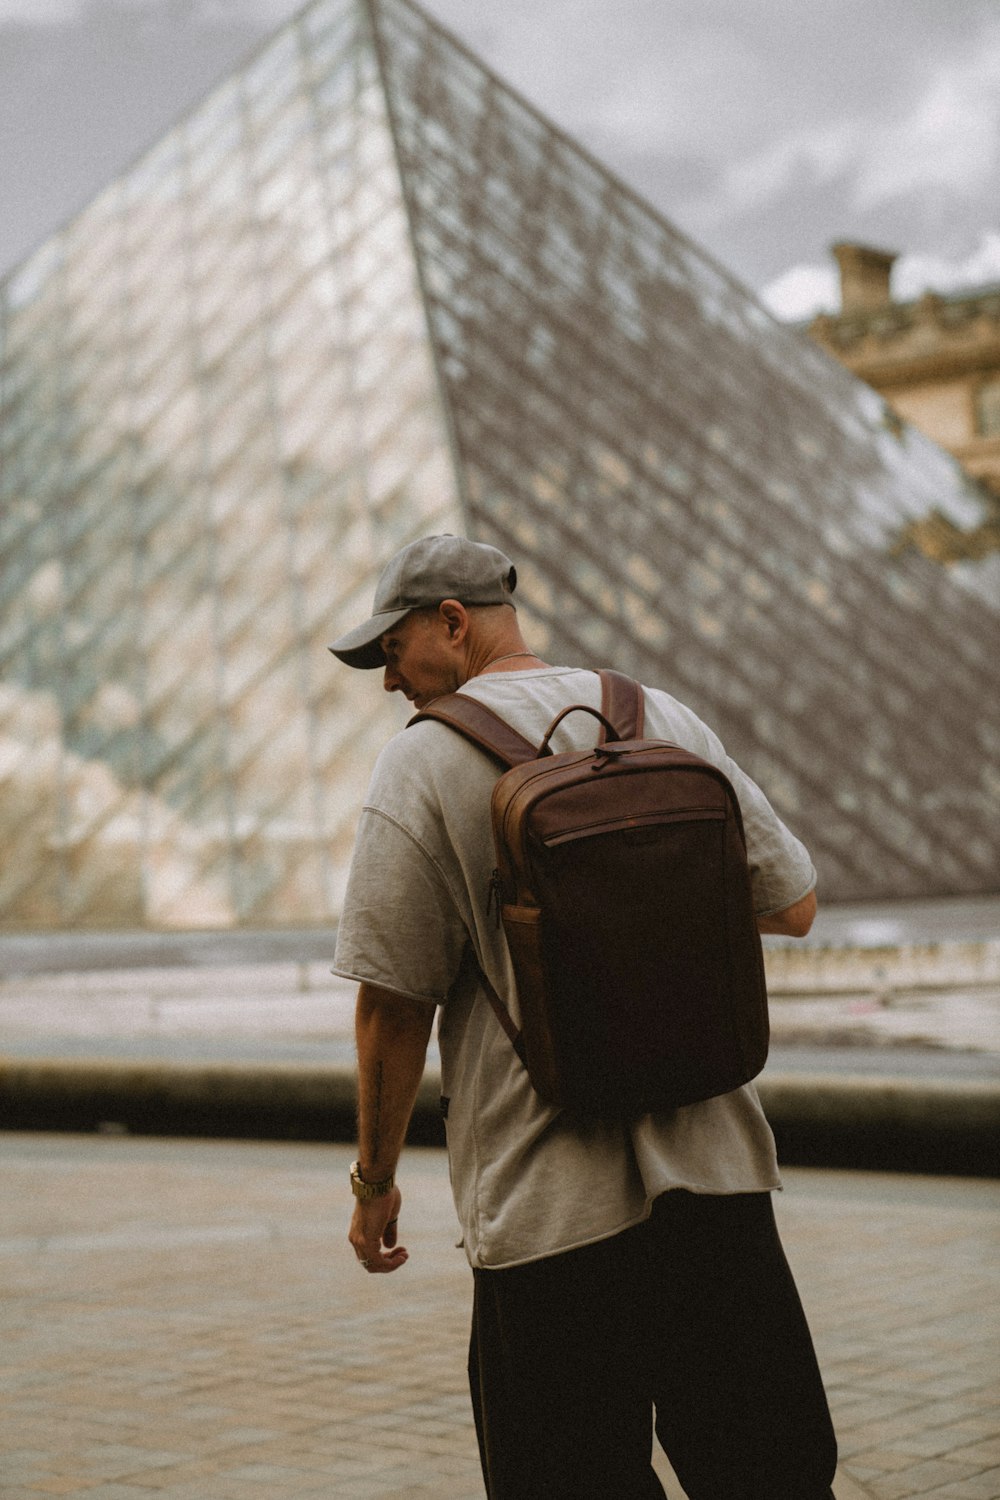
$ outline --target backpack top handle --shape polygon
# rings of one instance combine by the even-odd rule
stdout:
[[[590,714],[600,721],[602,727],[598,745],[606,744],[609,734],[612,741],[617,741],[620,737],[613,723],[602,712],[583,704],[575,704],[564,708],[551,722],[535,754],[535,758],[540,759],[553,753],[549,743],[552,736],[559,725],[569,714],[581,712]]]

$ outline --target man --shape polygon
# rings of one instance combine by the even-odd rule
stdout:
[[[572,1118],[541,1101],[478,982],[481,970],[518,1015],[509,958],[488,899],[494,860],[489,805],[497,764],[445,725],[423,720],[389,741],[377,762],[361,819],[337,947],[336,972],[358,981],[359,1149],[351,1184],[357,1197],[348,1239],[370,1275],[396,1271],[408,1257],[396,1234],[402,1199],[394,1175],[419,1083],[437,1006],[452,1186],[475,1283],[469,1383],[489,1500],[643,1500],[664,1495],[650,1464],[652,1424],[691,1500],[829,1500],[836,1461],[834,1436],[807,1326],[774,1226],[770,1192],[780,1186],[772,1138],[753,1087],[626,1124]],[[600,704],[597,673],[546,665],[523,640],[513,601],[515,567],[498,549],[445,535],[423,539],[397,553],[378,580],[372,617],[329,648],[349,667],[383,669],[385,690],[403,693],[416,709],[458,688],[486,704],[535,744],[568,703]],[[706,726],[668,694],[645,688],[646,736],[677,742],[721,767],[736,788],[744,820],[760,931],[804,936],[815,914],[815,873],[806,852]],[[593,744],[593,720],[572,714],[556,731],[555,751]]]

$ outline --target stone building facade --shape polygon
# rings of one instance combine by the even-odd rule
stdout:
[[[810,323],[809,333],[819,344],[884,397],[894,412],[949,451],[996,496],[993,519],[965,541],[945,525],[926,523],[921,534],[926,547],[937,548],[944,559],[1000,549],[1000,284],[943,295],[929,290],[916,300],[895,301],[891,292],[891,274],[896,254],[852,243],[840,243],[831,247],[841,274],[841,310],[837,315],[821,314]]]

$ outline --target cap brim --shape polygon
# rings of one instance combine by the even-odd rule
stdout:
[[[367,621],[341,637],[327,648],[349,667],[368,670],[382,668],[387,664],[379,642],[381,636],[412,611],[412,606],[403,609],[383,612],[374,615]]]

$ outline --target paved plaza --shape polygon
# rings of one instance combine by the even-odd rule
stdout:
[[[410,1148],[403,1163],[405,1269],[389,1279],[364,1276],[347,1246],[349,1146],[145,1138],[123,1134],[111,1113],[101,1134],[0,1134],[0,1497],[85,1496],[101,1500],[480,1500],[483,1494],[464,1376],[471,1279],[460,1249],[443,1152]],[[791,1169],[776,1210],[815,1334],[841,1441],[836,1500],[1000,1500],[1000,1181]],[[208,1064],[327,1068],[330,1081],[352,1066],[353,989],[329,975],[329,935],[218,935],[195,939],[101,937],[7,942],[0,985],[0,1068],[145,1065],[171,1070]],[[930,1078],[953,1088],[993,1088],[1000,1073],[1000,926],[996,901],[927,912],[865,912],[827,933],[821,946],[772,958],[773,1070]],[[656,1461],[671,1500],[684,1500],[662,1457]]]
[[[410,1149],[403,1162],[405,1268],[390,1278],[369,1278],[357,1268],[344,1238],[349,1207],[347,1147],[22,1134],[0,1137],[0,1272],[4,1283],[0,1436],[3,1500],[63,1494],[101,1500],[417,1500],[482,1500],[464,1373],[470,1277],[460,1250],[442,1152]],[[794,1170],[776,1201],[782,1232],[813,1326],[842,1444],[837,1500],[996,1500],[1000,1495],[1000,1185],[995,1182]],[[683,1494],[659,1464],[672,1500]]]

